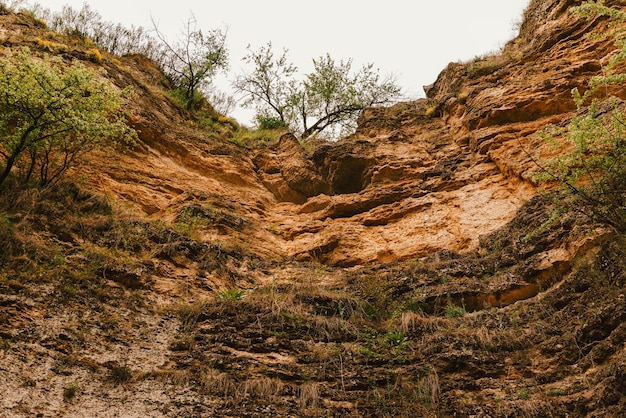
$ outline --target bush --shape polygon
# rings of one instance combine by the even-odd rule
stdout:
[[[618,25],[614,25],[615,30],[607,32],[605,35],[614,37],[620,50],[612,59],[602,75],[594,76],[589,82],[589,87],[582,95],[576,88],[571,91],[578,109],[578,113],[565,130],[550,126],[540,133],[541,137],[557,146],[560,152],[558,156],[540,164],[541,174],[535,178],[540,181],[556,181],[559,185],[562,193],[556,201],[560,210],[581,212],[596,221],[613,228],[620,233],[626,233],[626,103],[612,96],[600,102],[597,95],[601,88],[606,88],[613,84],[622,84],[626,79],[626,74],[613,72],[617,64],[626,60],[626,37]],[[601,2],[588,1],[572,9],[577,14],[588,19],[601,15],[609,16],[619,22],[626,22],[626,12],[604,6]],[[585,103],[592,98],[590,106],[585,107]]]
[[[93,48],[88,50],[86,54],[88,59],[94,63],[98,63],[102,62],[103,58],[101,53],[97,48]]]
[[[560,155],[546,162],[540,175],[535,178],[540,181],[557,181],[560,186],[561,193],[557,201],[561,209],[583,213],[593,220],[612,227],[619,232],[626,233],[626,115],[620,102],[613,98],[602,108],[595,102],[581,115],[574,118],[565,131],[554,127],[549,127],[539,134],[545,139],[555,144],[563,150]]]
[[[122,112],[123,94],[108,81],[78,62],[67,64],[60,58],[46,56],[39,58],[32,55],[28,48],[15,52],[9,50],[0,60],[0,159],[0,186],[11,174],[19,183],[26,184],[35,180],[40,185],[46,185],[58,181],[68,168],[77,162],[80,156],[106,140],[133,140],[135,132],[126,125]]]
[[[259,129],[271,130],[288,128],[288,124],[280,118],[271,116],[263,115],[257,115],[256,118],[257,125]]]

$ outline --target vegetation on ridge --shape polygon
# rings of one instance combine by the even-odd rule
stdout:
[[[300,135],[303,140],[330,128],[338,128],[343,135],[354,131],[357,119],[366,107],[388,104],[399,97],[400,89],[395,83],[392,77],[382,78],[372,64],[365,64],[353,74],[351,60],[337,62],[329,55],[313,59],[314,70],[301,80],[297,78],[297,67],[288,61],[286,49],[277,57],[272,50],[272,44],[269,43],[255,51],[251,50],[243,60],[254,67],[251,72],[237,76],[234,85],[237,91],[245,96],[244,105],[255,107],[260,126],[270,125],[288,126]]]
[[[626,81],[626,74],[616,71],[617,66],[626,60],[626,35],[621,26],[614,26],[604,35],[615,40],[615,44],[619,49],[601,75],[595,76],[589,81],[589,87],[582,95],[576,87],[572,91],[578,113],[564,130],[555,126],[548,126],[540,135],[555,145],[559,150],[556,156],[545,163],[537,180],[544,181],[557,181],[563,194],[558,200],[561,210],[580,211],[593,220],[611,227],[621,234],[626,233],[626,103],[617,97],[602,98],[604,88],[612,84],[618,84]],[[587,1],[580,6],[572,8],[572,12],[588,19],[601,15],[610,17],[614,22],[619,24],[626,21],[626,12],[605,6],[602,1]],[[591,97],[591,105],[585,107]]]

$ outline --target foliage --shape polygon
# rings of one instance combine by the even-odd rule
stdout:
[[[271,43],[254,51],[250,51],[243,61],[254,66],[253,72],[239,75],[234,82],[235,89],[244,96],[244,106],[256,107],[258,118],[263,120],[273,116],[298,133],[303,140],[326,130],[339,129],[343,134],[353,129],[360,114],[367,107],[389,103],[400,94],[400,90],[391,77],[382,78],[372,64],[366,64],[353,73],[352,60],[338,62],[328,55],[313,59],[313,71],[300,79],[296,78],[297,68],[287,60],[287,50],[283,50],[282,55],[274,55]]]
[[[47,21],[50,29],[69,35],[77,36],[91,40],[103,50],[118,56],[137,53],[146,56],[161,66],[164,53],[161,43],[150,34],[145,28],[132,26],[129,28],[103,20],[100,14],[85,3],[79,11],[65,4],[59,12],[54,12],[37,6],[35,13]]]
[[[551,125],[540,133],[541,137],[557,145],[563,151],[556,157],[541,165],[542,171],[535,179],[539,181],[556,181],[561,187],[562,195],[558,201],[561,209],[581,212],[594,220],[612,227],[620,233],[626,232],[626,115],[623,102],[613,96],[601,103],[597,98],[592,99],[591,104],[585,109],[585,103],[596,95],[601,88],[626,80],[626,74],[614,73],[615,66],[626,59],[626,45],[624,33],[618,26],[611,26],[615,29],[609,31],[608,35],[615,38],[620,51],[613,56],[604,74],[592,77],[589,83],[589,88],[582,94],[575,88],[572,93],[579,111],[565,130]],[[573,9],[578,15],[589,18],[599,15],[611,16],[614,22],[623,23],[626,19],[626,13],[604,6],[602,1],[588,1]]]
[[[271,130],[287,128],[288,127],[287,123],[278,117],[260,114],[256,116],[257,125],[259,129]]]
[[[234,288],[230,288],[220,292],[218,295],[219,299],[224,300],[241,300],[245,298],[245,291]]]
[[[202,88],[207,86],[219,70],[227,69],[228,63],[228,53],[225,43],[227,35],[220,30],[214,30],[204,33],[197,26],[197,22],[193,14],[188,20],[180,38],[176,43],[170,43],[158,28],[157,24],[153,22],[155,33],[164,46],[163,65],[175,88],[183,93],[187,110],[193,111],[199,109],[201,103],[198,99],[198,94]]]
[[[445,313],[446,317],[452,318],[456,317],[460,317],[464,316],[467,312],[464,303],[460,306],[453,304],[450,297],[448,295],[448,300],[446,305],[445,308]]]
[[[245,63],[252,65],[254,70],[250,73],[238,75],[234,83],[235,90],[244,95],[243,106],[248,107],[256,106],[258,117],[263,118],[275,115],[283,124],[289,124],[295,117],[294,113],[293,97],[297,88],[295,77],[298,68],[287,60],[287,50],[283,50],[282,55],[276,56],[272,50],[272,44],[268,43],[257,51],[249,50],[249,54],[243,59]]]
[[[135,133],[126,124],[121,110],[124,94],[94,72],[78,62],[67,64],[59,58],[46,56],[36,59],[27,48],[15,52],[9,51],[0,61],[0,182],[2,184],[14,170],[16,179],[23,183],[29,183],[37,175],[40,186],[56,182],[70,166],[74,164],[79,156],[107,140],[130,140]]]

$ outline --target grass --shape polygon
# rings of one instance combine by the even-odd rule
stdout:
[[[185,332],[191,331],[195,325],[200,315],[204,309],[208,305],[204,302],[200,302],[190,303],[183,302],[174,307],[173,311],[177,316],[181,323],[181,329]]]
[[[132,371],[129,366],[116,364],[111,366],[108,379],[115,384],[122,384],[128,382],[132,379],[133,375]]]
[[[235,131],[228,141],[244,148],[251,148],[266,147],[272,144],[277,143],[281,136],[287,132],[285,129],[272,129],[250,130],[246,128],[243,128]]]
[[[448,296],[448,301],[445,307],[445,316],[449,318],[452,318],[461,317],[467,314],[467,312],[465,308],[463,301],[461,305],[462,306],[454,305],[449,297]]]

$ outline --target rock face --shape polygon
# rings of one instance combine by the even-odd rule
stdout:
[[[551,221],[552,205],[530,180],[537,166],[532,160],[549,152],[535,133],[550,123],[565,126],[576,110],[570,92],[601,71],[617,48],[601,35],[610,23],[605,19],[580,20],[568,11],[581,0],[532,0],[519,33],[499,54],[464,63],[450,63],[427,90],[427,99],[364,110],[356,133],[340,142],[301,144],[291,133],[254,147],[237,146],[235,124],[215,115],[207,129],[168,98],[159,69],[142,57],[105,57],[99,64],[119,87],[131,86],[136,94],[128,104],[129,120],[140,136],[133,149],[102,149],[70,174],[69,183],[40,194],[26,190],[0,199],[0,416],[242,416],[609,417],[625,415],[626,271],[624,238],[574,214]],[[49,32],[29,15],[8,13],[0,6],[0,25],[4,49],[28,45],[43,55],[42,38],[66,44],[64,58],[85,60],[88,41]],[[626,88],[618,84],[611,93],[624,97]]]

